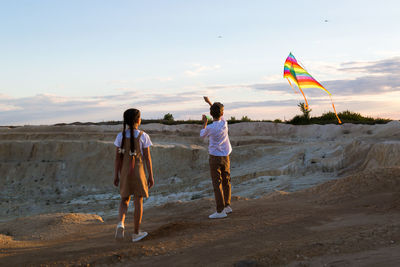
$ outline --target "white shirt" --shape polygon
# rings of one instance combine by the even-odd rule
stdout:
[[[143,156],[143,148],[147,148],[153,145],[150,139],[149,135],[144,132],[143,133],[140,139],[140,149]],[[123,135],[122,136],[122,132],[120,132],[117,136],[115,141],[114,144],[117,147],[121,147]],[[130,131],[128,128],[125,132],[125,136],[126,138],[130,138]],[[134,137],[137,138],[140,132],[140,131],[135,129],[134,132]]]
[[[228,132],[228,123],[222,116],[219,121],[213,121],[213,123],[209,125],[204,129],[200,130],[200,137],[209,137],[209,154],[216,156],[227,156],[231,153],[232,149],[229,139]]]

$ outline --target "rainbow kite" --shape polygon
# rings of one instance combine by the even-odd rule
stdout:
[[[331,93],[328,91],[317,81],[302,67],[299,64],[291,52],[285,61],[284,68],[284,72],[283,77],[286,78],[293,89],[296,92],[290,80],[291,80],[296,84],[303,96],[305,101],[305,108],[308,109],[308,103],[304,93],[302,89],[309,88],[317,88],[322,90],[329,94],[332,103],[333,109],[337,118],[339,123],[341,123],[336,111],[332,98]]]

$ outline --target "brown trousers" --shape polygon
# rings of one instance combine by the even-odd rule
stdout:
[[[211,175],[214,191],[216,203],[217,212],[222,212],[226,206],[230,205],[231,197],[231,189],[230,164],[230,160],[229,156],[217,156],[209,155],[209,162]]]

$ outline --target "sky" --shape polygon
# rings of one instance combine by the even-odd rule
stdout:
[[[128,108],[139,108],[144,119],[158,119],[170,112],[177,119],[200,119],[202,114],[208,113],[208,106],[201,98],[205,95],[225,105],[225,117],[287,120],[300,113],[297,104],[303,100],[301,95],[295,93],[283,77],[283,63],[291,51],[307,71],[331,92],[338,112],[348,110],[375,117],[400,119],[400,37],[398,33],[400,1],[343,0],[331,1],[262,1],[174,0],[166,1],[46,0],[0,0],[0,125],[32,125],[76,122],[122,120],[122,112]],[[313,117],[332,110],[329,96],[321,90],[307,88],[305,91]]]

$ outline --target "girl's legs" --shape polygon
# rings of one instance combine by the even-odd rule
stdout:
[[[124,197],[126,198],[121,198],[121,200],[119,208],[119,218],[120,222],[124,225],[124,223],[128,208],[130,200],[130,197]]]
[[[139,228],[141,223],[143,212],[143,197],[139,196],[140,197],[134,196],[134,234],[138,234],[139,232]]]

